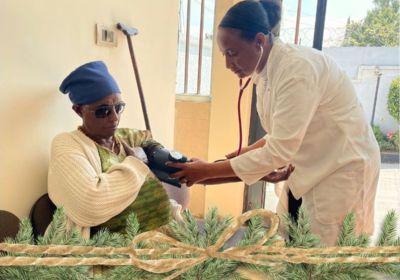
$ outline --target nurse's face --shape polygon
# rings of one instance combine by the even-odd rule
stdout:
[[[257,44],[257,40],[252,41],[248,41],[240,37],[240,30],[229,28],[223,28],[219,27],[217,35],[217,39],[218,45],[222,53],[225,57],[226,64],[226,68],[230,69],[234,73],[240,78],[246,77],[251,75],[254,71],[261,53],[260,52],[260,48]]]

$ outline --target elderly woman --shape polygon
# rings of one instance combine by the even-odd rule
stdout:
[[[171,219],[172,215],[180,206],[175,204],[173,209],[167,194],[161,183],[151,172],[145,162],[146,158],[142,148],[150,144],[159,144],[152,140],[150,132],[123,128],[118,128],[120,117],[125,107],[118,85],[108,71],[106,66],[101,60],[82,65],[65,78],[60,87],[61,92],[68,95],[73,104],[72,108],[82,120],[82,124],[74,131],[60,134],[53,139],[48,177],[48,191],[50,199],[59,207],[64,207],[66,213],[69,228],[76,227],[80,229],[83,236],[87,237],[99,228],[104,227],[114,232],[124,232],[126,219],[130,213],[135,213],[143,231],[155,229],[168,223]]]

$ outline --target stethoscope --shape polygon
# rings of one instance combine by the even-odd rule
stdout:
[[[236,156],[240,155],[240,154],[242,147],[242,129],[241,110],[241,99],[244,91],[249,84],[252,79],[252,77],[256,71],[263,55],[263,47],[259,44],[261,54],[260,55],[254,70],[251,76],[247,79],[245,83],[243,85],[243,80],[244,79],[240,78],[239,83],[239,92],[237,108],[238,110],[238,114],[239,134],[239,143],[238,147],[237,154]]]

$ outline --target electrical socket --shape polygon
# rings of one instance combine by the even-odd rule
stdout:
[[[96,24],[96,44],[100,46],[111,47],[117,47],[117,39],[116,28],[114,27],[107,26],[103,24]]]

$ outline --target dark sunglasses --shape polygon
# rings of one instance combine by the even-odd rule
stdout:
[[[89,110],[90,112],[94,112],[95,117],[98,118],[105,118],[109,116],[112,113],[113,109],[115,110],[116,114],[120,114],[124,111],[126,104],[122,102],[114,105],[103,105],[99,107],[94,110]]]

